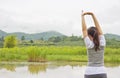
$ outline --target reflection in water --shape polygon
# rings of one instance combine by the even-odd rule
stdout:
[[[113,67],[120,66],[120,63],[105,63],[105,66],[108,67]]]
[[[28,69],[30,73],[34,74],[38,74],[40,72],[45,72],[47,67],[47,64],[30,64],[29,66],[28,64]]]
[[[0,65],[1,69],[4,68],[9,71],[14,72],[15,72],[16,65],[10,64],[4,64],[6,65],[2,64],[4,65]]]
[[[73,66],[86,66],[87,62],[52,62],[53,65],[60,66],[64,66],[68,65]]]
[[[15,65],[5,65],[4,67],[8,70],[14,72],[16,67]]]
[[[84,78],[84,73],[86,66],[87,63],[81,62],[54,62],[50,63],[32,63],[18,64],[14,63],[16,64],[12,63],[14,64],[7,63],[9,64],[1,64],[0,62],[0,78],[19,78],[17,77],[22,78]],[[107,68],[107,72],[108,78],[119,78],[120,76],[120,64],[116,63],[105,63],[105,65]],[[5,70],[6,69],[8,70]]]

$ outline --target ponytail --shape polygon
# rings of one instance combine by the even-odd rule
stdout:
[[[95,47],[95,51],[99,50],[99,45],[100,45],[98,33],[96,30],[93,37],[93,42],[95,46],[93,47]]]
[[[98,31],[96,27],[90,27],[88,30],[88,35],[89,35],[93,38],[94,48],[95,46],[95,51],[99,50],[99,44],[100,46],[99,38]]]

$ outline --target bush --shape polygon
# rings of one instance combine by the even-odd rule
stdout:
[[[16,46],[17,44],[17,40],[15,36],[9,35],[11,36],[7,36],[5,37],[4,46],[6,48],[12,48]]]

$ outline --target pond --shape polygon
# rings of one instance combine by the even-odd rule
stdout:
[[[14,62],[4,62],[0,63],[0,78],[84,78],[84,72],[86,67],[86,63],[82,62],[56,62],[40,63],[35,63],[19,62],[20,63]],[[107,69],[108,78],[119,78],[120,76],[120,64],[110,63],[106,63],[105,65]]]

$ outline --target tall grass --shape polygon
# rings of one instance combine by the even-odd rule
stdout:
[[[45,61],[46,59],[46,53],[42,51],[42,49],[38,47],[29,47],[28,49],[27,47],[28,57],[28,58],[30,62],[34,62]]]
[[[13,48],[0,48],[0,61],[26,61],[33,62],[54,61],[82,61],[86,62],[87,60],[87,55],[86,48],[81,46],[43,46],[39,47],[35,46],[29,46],[31,47]],[[120,55],[120,48],[106,48],[105,51],[105,62],[120,62],[120,57],[119,59]]]

